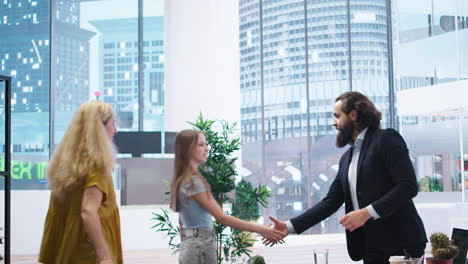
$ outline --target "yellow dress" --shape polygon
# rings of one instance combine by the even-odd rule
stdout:
[[[119,211],[117,206],[113,182],[111,176],[104,174],[100,169],[94,169],[87,175],[81,188],[77,188],[65,197],[63,201],[59,200],[51,193],[49,209],[46,218],[41,248],[39,258],[39,263],[52,264],[98,264],[99,260],[94,249],[85,232],[80,214],[82,199],[85,187],[97,186],[104,194],[102,203],[98,211],[102,230],[114,263],[115,264],[123,263],[120,230],[120,220]]]

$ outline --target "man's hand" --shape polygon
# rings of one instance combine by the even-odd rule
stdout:
[[[347,230],[352,231],[353,231],[365,224],[369,218],[370,219],[372,217],[366,208],[361,209],[356,211],[353,211],[347,214],[339,221]]]
[[[287,236],[289,233],[289,232],[285,223],[270,216],[269,218],[273,223],[273,224],[272,228],[279,231],[284,234],[284,236],[283,238]],[[269,240],[264,237],[263,239],[262,237],[262,241],[265,246],[272,246],[275,244],[277,244],[273,241]],[[282,240],[278,242],[282,244]]]

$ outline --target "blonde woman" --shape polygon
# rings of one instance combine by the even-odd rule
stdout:
[[[183,130],[177,134],[175,144],[175,168],[174,177],[172,181],[171,200],[171,209],[179,213],[180,225],[181,223],[182,243],[179,259],[179,263],[184,264],[216,264],[216,244],[213,231],[212,220],[212,215],[219,222],[225,225],[241,230],[259,233],[264,237],[273,241],[278,241],[283,238],[284,234],[282,232],[263,226],[247,222],[226,214],[222,210],[211,194],[210,187],[206,180],[198,173],[198,166],[206,161],[208,152],[205,136],[202,132],[194,130]]]
[[[114,165],[116,152],[112,139],[116,132],[115,119],[111,105],[98,101],[89,101],[80,106],[50,162],[47,173],[51,194],[49,209],[47,214],[39,259],[39,263],[56,264],[72,264],[76,263],[97,264],[114,264],[123,263],[120,232],[120,220],[111,173]]]

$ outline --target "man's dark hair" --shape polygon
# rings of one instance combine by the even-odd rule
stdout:
[[[357,129],[360,131],[367,127],[372,128],[380,128],[381,113],[376,108],[374,104],[364,95],[358,92],[347,92],[342,94],[336,98],[335,102],[342,101],[342,109],[341,109],[344,113],[349,114],[352,110],[356,110],[357,114],[357,119],[355,124]]]

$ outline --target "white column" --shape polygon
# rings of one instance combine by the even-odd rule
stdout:
[[[194,121],[201,111],[206,118],[215,119],[221,119],[231,122],[237,122],[240,126],[240,104],[239,49],[239,21],[238,0],[165,0],[165,7],[165,131],[178,131],[191,126],[186,121]]]

